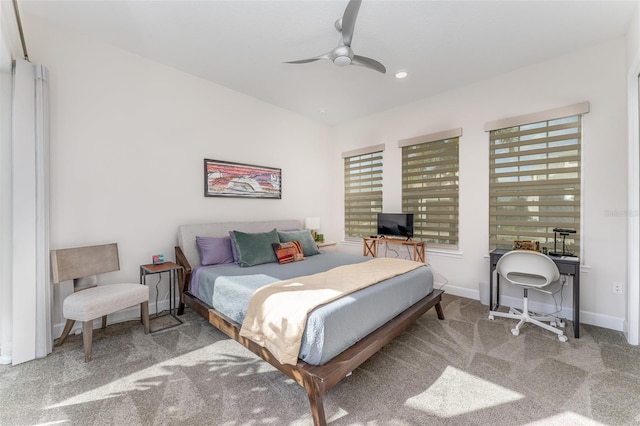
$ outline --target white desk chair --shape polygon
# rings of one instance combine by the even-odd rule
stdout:
[[[493,320],[496,316],[521,320],[511,331],[513,335],[518,336],[521,328],[527,321],[557,334],[560,341],[566,342],[567,338],[562,329],[556,327],[564,327],[564,322],[555,316],[549,315],[539,315],[528,312],[528,290],[532,289],[548,293],[552,293],[542,289],[560,278],[558,267],[548,256],[534,251],[520,250],[516,250],[505,253],[499,260],[496,266],[497,273],[512,284],[523,286],[524,292],[522,313],[514,308],[510,308],[509,312],[490,311],[488,319]]]
[[[69,280],[74,280],[74,293],[65,298],[63,304],[63,316],[67,320],[61,336],[55,346],[61,345],[68,335],[76,321],[81,321],[83,325],[83,341],[85,352],[85,363],[92,360],[92,342],[93,320],[102,317],[102,329],[106,328],[107,320],[107,315],[135,305],[140,303],[141,315],[145,333],[149,334],[149,324],[148,305],[149,291],[148,287],[137,283],[112,284],[97,286],[97,274],[120,270],[117,243],[102,245],[55,250],[51,250],[51,262],[53,283],[58,283]]]

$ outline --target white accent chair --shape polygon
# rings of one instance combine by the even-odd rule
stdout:
[[[551,292],[542,289],[560,278],[558,267],[548,256],[534,251],[520,250],[515,250],[506,253],[499,260],[496,266],[496,272],[512,284],[522,286],[524,291],[522,312],[514,308],[510,308],[508,313],[497,311],[490,311],[488,319],[493,320],[496,316],[520,320],[516,326],[511,331],[514,336],[518,336],[523,325],[528,322],[553,332],[558,335],[559,341],[566,342],[567,338],[562,329],[565,325],[561,319],[551,315],[540,315],[529,312],[528,305],[528,290],[532,289],[551,294]]]
[[[149,291],[148,287],[137,283],[110,284],[98,286],[96,274],[120,270],[117,243],[102,245],[55,250],[51,250],[51,263],[53,284],[74,279],[74,293],[65,298],[63,304],[63,315],[67,322],[62,333],[55,346],[61,345],[68,335],[76,321],[81,321],[83,325],[83,341],[85,353],[85,363],[92,360],[92,346],[93,320],[102,317],[102,329],[106,328],[107,322],[107,315],[135,305],[140,304],[141,312],[141,318],[144,328],[145,334],[149,334],[149,320],[148,307]]]

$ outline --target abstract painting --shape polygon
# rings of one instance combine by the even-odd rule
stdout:
[[[281,169],[215,160],[204,159],[204,197],[228,197],[281,199]]]

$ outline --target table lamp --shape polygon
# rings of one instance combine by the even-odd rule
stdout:
[[[315,241],[317,237],[317,232],[320,228],[320,218],[318,217],[308,217],[306,218],[305,219],[305,229],[307,229],[311,230],[311,233],[314,240]]]

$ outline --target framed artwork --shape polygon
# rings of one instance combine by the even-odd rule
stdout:
[[[281,169],[215,160],[204,159],[204,197],[228,197],[281,199]]]

